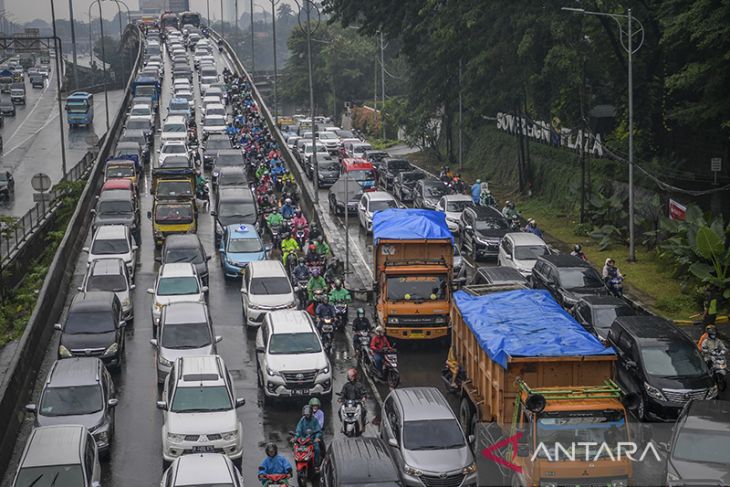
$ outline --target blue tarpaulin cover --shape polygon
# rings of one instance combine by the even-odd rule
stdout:
[[[490,359],[506,369],[509,357],[525,357],[540,356],[545,357],[614,355],[613,349],[605,346],[578,323],[557,303],[547,291],[530,289],[494,293],[481,296],[475,296],[464,291],[459,291],[454,294],[454,299],[463,319],[471,330],[481,347],[488,355]]]
[[[421,209],[397,209],[393,208],[375,212],[373,219],[373,237],[376,245],[379,239],[409,240],[414,239],[449,239],[453,244],[453,237],[448,228],[444,213]]]

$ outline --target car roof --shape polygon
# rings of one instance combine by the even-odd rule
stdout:
[[[178,386],[189,387],[193,387],[204,382],[211,382],[220,385],[224,385],[223,374],[222,361],[218,355],[210,355],[206,356],[182,357],[177,360],[178,372],[177,376],[178,382]],[[216,384],[207,384],[211,386]]]
[[[111,310],[111,306],[116,298],[115,293],[110,291],[88,291],[76,294],[72,300],[69,308],[69,312],[73,311],[78,312],[92,311],[97,312],[101,307],[105,310]]]
[[[176,277],[185,277],[195,275],[195,266],[191,263],[166,263],[168,264],[163,264],[160,268],[159,274],[161,278]]]
[[[629,316],[617,317],[614,321],[612,327],[617,326],[632,336],[640,343],[646,343],[654,341],[659,342],[673,340],[681,340],[685,341],[689,338],[685,334],[669,321],[663,318],[656,316],[646,315],[644,316]]]
[[[165,241],[165,248],[168,249],[195,248],[199,248],[201,244],[199,237],[195,234],[174,234],[167,237]]]
[[[512,282],[516,281],[522,283],[526,283],[526,280],[518,270],[512,267],[504,266],[482,266],[477,269],[477,273],[485,277],[493,283],[497,283]]]
[[[278,277],[282,276],[286,278],[287,274],[282,263],[278,260],[263,260],[249,263],[249,270],[252,278],[259,277]]]
[[[224,166],[219,169],[219,177],[226,173],[237,173],[235,174],[244,173],[245,175],[245,168],[241,166]]]
[[[89,273],[94,276],[109,275],[124,275],[125,264],[123,260],[119,258],[100,258],[102,259],[97,259],[92,262],[90,268]]]
[[[260,237],[253,225],[245,224],[231,224],[226,227],[229,234],[231,238],[236,239],[260,239]]]
[[[490,206],[471,206],[467,207],[465,211],[470,211],[474,212],[478,220],[485,219],[495,219],[493,218],[503,219],[502,213],[497,209]]]
[[[163,121],[163,125],[165,123],[171,122],[176,123],[185,123],[185,117],[181,115],[170,115]]]
[[[218,149],[217,151],[218,155],[226,155],[235,154],[239,156],[243,159],[243,155],[240,149],[235,148],[231,148],[229,149]]]
[[[329,450],[337,469],[337,479],[341,484],[356,485],[375,485],[382,482],[400,482],[400,476],[388,452],[388,448],[380,438],[363,436],[354,438],[338,438],[333,441]]]
[[[254,197],[252,191],[248,188],[239,188],[234,187],[230,188],[221,188],[219,191],[218,200],[219,204],[224,201],[237,201],[254,202]]]
[[[105,191],[100,193],[98,201],[134,201],[134,196],[132,191],[127,188],[124,188],[119,190],[113,191]],[[126,180],[131,183],[130,179],[124,178]]]
[[[308,314],[306,311],[298,310],[276,310],[268,313],[268,318],[272,326],[272,334],[281,333],[307,333],[313,331],[313,327]]]
[[[193,323],[203,323],[207,322],[206,304],[198,302],[173,302],[164,307],[164,312],[165,316],[163,321],[165,325],[171,325]]]
[[[103,225],[98,228],[94,237],[96,239],[114,239],[125,238],[127,235],[127,227],[124,225]]]
[[[443,395],[439,390],[433,387],[407,387],[393,390],[390,394],[400,406],[405,416],[404,421],[426,420],[439,419],[454,419],[455,416]]]
[[[231,474],[224,455],[213,453],[206,453],[202,454],[195,454],[183,455],[176,461],[177,465],[175,480],[175,486],[196,485],[207,485],[230,484],[231,480]]]
[[[511,232],[504,235],[511,239],[516,246],[529,245],[546,245],[543,239],[536,235],[530,232]]]
[[[162,146],[186,146],[186,142],[185,142],[181,140],[168,140],[163,143]]]
[[[467,201],[472,202],[472,200],[471,196],[462,194],[451,194],[447,195],[442,196],[444,197],[447,202],[454,201]]]
[[[630,307],[629,303],[622,299],[614,296],[589,295],[584,297],[580,300],[591,306],[612,306],[616,307],[623,306]]]
[[[583,260],[578,257],[567,254],[560,254],[556,255],[544,255],[539,257],[538,260],[544,260],[554,265],[559,268],[562,267],[567,267],[576,268],[574,267],[592,268],[591,264]]]
[[[709,432],[730,432],[730,401],[724,400],[691,400],[686,407],[686,418],[682,428],[687,428],[695,430],[705,430]]]
[[[370,201],[379,201],[396,200],[390,193],[383,191],[373,191],[365,193]]]
[[[81,444],[85,428],[79,425],[56,425],[35,428],[31,433],[22,463],[21,468],[35,467],[51,465],[66,465],[79,464],[81,460]]]
[[[46,387],[66,387],[75,386],[98,385],[101,379],[101,369],[104,365],[98,357],[73,357],[71,358],[56,360],[53,364],[47,378],[46,383]]]

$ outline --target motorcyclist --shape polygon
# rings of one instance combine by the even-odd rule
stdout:
[[[365,315],[364,309],[360,307],[356,311],[356,318],[353,320],[352,325],[354,334],[353,335],[353,346],[357,351],[358,343],[358,336],[357,338],[359,332],[370,332],[371,328],[371,325],[368,319]]]
[[[278,212],[272,212],[267,218],[267,223],[270,229],[279,229],[283,225],[284,219],[282,215]]]
[[[477,179],[473,185],[471,187],[471,196],[474,204],[476,205],[480,205],[481,201],[481,179]]]
[[[292,202],[289,198],[285,200],[284,205],[280,208],[280,212],[284,219],[289,219],[289,220],[293,218],[295,214],[295,210],[293,206],[292,207]]]
[[[374,355],[374,365],[379,372],[382,372],[383,358],[383,349],[392,348],[390,343],[385,335],[385,329],[381,326],[377,326],[375,330],[375,335],[371,338],[370,347]]]
[[[712,363],[711,354],[717,351],[723,354],[727,353],[727,348],[722,340],[718,337],[716,325],[708,325],[705,329],[705,334],[700,339],[700,345],[702,354],[709,367],[711,368]]]
[[[308,437],[313,439],[314,451],[315,456],[314,460],[315,468],[318,468],[319,464],[320,452],[319,445],[322,434],[321,428],[318,420],[313,415],[312,407],[309,405],[305,405],[302,410],[302,416],[297,425],[295,433],[296,438],[303,438]]]
[[[318,226],[315,222],[312,222],[309,228],[309,238],[315,240],[320,236],[322,235],[320,230]]]
[[[604,266],[602,270],[602,277],[607,285],[611,279],[619,278],[623,278],[623,276],[617,266],[616,268],[614,259],[610,258],[606,259]]]
[[[320,263],[321,259],[320,255],[316,249],[316,243],[310,242],[307,247],[306,258],[306,262],[310,264],[316,264]]]
[[[538,226],[536,222],[532,217],[528,221],[527,225],[525,226],[524,231],[527,232],[531,233],[541,238],[543,237],[543,234],[541,230]]]
[[[484,188],[485,183],[482,183],[482,190],[480,198],[480,204],[483,206],[494,206],[498,203],[489,189]]]
[[[278,455],[278,448],[276,444],[272,443],[268,443],[265,448],[266,457],[258,467],[259,477],[263,484],[266,484],[266,479],[261,477],[267,475],[286,474],[291,477],[293,470],[292,466],[290,463],[285,457]]]
[[[319,269],[314,268],[311,272],[311,276],[307,284],[308,297],[311,302],[314,298],[314,290],[319,289],[326,290],[326,283],[324,279],[320,274]]]
[[[281,247],[282,261],[285,266],[287,264],[286,259],[290,252],[294,252],[297,253],[300,249],[298,242],[288,232],[283,235],[283,238],[281,243]]]
[[[502,209],[502,213],[504,217],[508,220],[513,221],[517,221],[519,218],[519,214],[515,208],[515,204],[511,201],[507,201],[504,208]]]
[[[317,253],[321,255],[322,256],[326,256],[330,254],[330,248],[326,242],[324,240],[323,236],[319,235],[316,240],[316,245],[315,243]]]
[[[323,410],[321,408],[321,403],[319,399],[315,397],[310,399],[308,404],[312,407],[313,415],[318,421],[322,430],[324,429],[324,425],[325,417]]]
[[[321,326],[321,322],[326,318],[330,318],[335,319],[336,311],[333,305],[329,303],[329,298],[326,294],[322,296],[321,301],[316,307],[315,313],[318,320],[317,324],[318,328]]]
[[[339,401],[344,402],[349,400],[362,401],[366,397],[367,391],[363,384],[358,381],[358,373],[356,368],[350,368],[347,372],[347,381],[341,389]]]
[[[292,228],[296,228],[298,225],[302,225],[304,227],[308,227],[308,222],[306,218],[303,214],[301,209],[297,208],[294,212],[294,214],[291,218],[291,224]],[[291,205],[291,201],[289,198],[290,203]]]
[[[340,259],[334,256],[329,262],[325,271],[324,276],[325,280],[329,283],[333,282],[344,275],[344,265]]]
[[[298,265],[293,269],[292,273],[295,280],[300,281],[307,280],[310,278],[310,274],[309,269],[306,265],[303,257],[298,257]]]
[[[575,244],[571,253],[571,255],[579,258],[584,261],[588,260],[586,255],[582,250],[582,246],[579,244]]]
[[[351,299],[351,296],[349,291],[343,287],[341,279],[335,279],[333,287],[329,295],[329,300],[331,300],[333,304],[345,303],[346,304],[350,303]]]

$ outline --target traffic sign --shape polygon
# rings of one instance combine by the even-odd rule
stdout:
[[[711,171],[714,172],[721,172],[722,168],[722,158],[716,157],[715,158],[711,158]]]
[[[44,193],[36,192],[38,193],[33,193],[33,201],[36,202],[45,202],[47,203],[52,201],[52,194],[50,193]]]
[[[37,173],[32,177],[31,181],[31,185],[34,190],[38,192],[43,192],[48,191],[51,187],[51,179],[47,174],[43,173]]]

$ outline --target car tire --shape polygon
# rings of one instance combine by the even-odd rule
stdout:
[[[643,422],[647,420],[646,405],[646,401],[643,395],[644,394],[640,395],[639,403],[637,407],[636,412],[637,419],[639,419],[639,421]]]
[[[464,434],[467,438],[474,433],[472,429],[472,420],[474,413],[474,409],[472,405],[470,400],[466,397],[461,399],[459,410],[459,421],[464,432]]]

